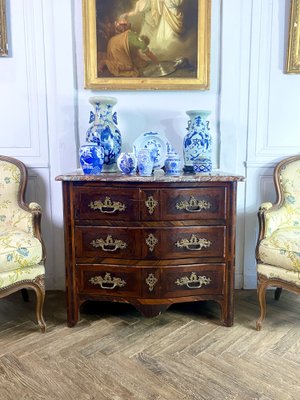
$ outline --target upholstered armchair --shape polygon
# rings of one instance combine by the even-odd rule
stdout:
[[[30,203],[28,206],[24,201],[24,194],[26,189],[27,179],[27,171],[23,163],[13,158],[0,156],[0,299],[21,289],[23,294],[27,293],[26,289],[32,289],[35,291],[37,300],[36,305],[36,315],[38,323],[42,332],[45,332],[46,326],[43,317],[43,306],[45,295],[44,277],[45,271],[44,265],[45,257],[45,252],[40,230],[41,216],[41,207],[36,203]]]
[[[277,197],[277,202],[273,205],[270,203],[264,203],[260,206],[258,215],[259,219],[259,235],[256,250],[258,285],[258,297],[260,309],[260,315],[256,323],[256,329],[260,331],[262,322],[265,318],[266,314],[266,306],[265,293],[268,286],[276,287],[275,294],[275,299],[279,300],[282,288],[300,294],[300,155],[287,158],[279,163],[274,170],[274,180]]]

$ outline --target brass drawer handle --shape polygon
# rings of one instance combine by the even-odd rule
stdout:
[[[126,207],[126,205],[120,202],[112,201],[110,197],[106,196],[104,202],[103,201],[99,200],[94,201],[89,204],[89,207],[94,210],[100,210],[101,213],[111,214],[117,211],[121,211],[119,212],[125,211]]]
[[[182,286],[186,285],[188,288],[193,289],[197,289],[202,287],[202,285],[207,285],[211,283],[211,279],[209,277],[203,276],[197,276],[195,272],[192,272],[190,276],[191,277],[185,276],[183,277],[179,279],[179,277],[175,282],[175,284],[179,285],[177,286]]]
[[[148,208],[148,212],[150,215],[153,214],[155,208],[158,204],[158,203],[154,198],[153,196],[149,196],[145,202],[146,207]]]
[[[189,201],[182,201],[178,203],[176,203],[176,208],[179,210],[184,210],[190,212],[200,212],[203,210],[209,210],[207,209],[211,208],[211,203],[205,200],[198,200],[193,196],[191,196]]]
[[[97,285],[98,285],[103,289],[107,289],[111,290],[115,288],[116,287],[124,287],[126,284],[126,282],[120,278],[116,277],[111,278],[111,274],[106,272],[104,278],[101,276],[97,276],[93,277],[89,280],[92,284]]]
[[[145,239],[147,240],[145,240],[148,247],[151,252],[153,252],[154,248],[158,242],[158,240],[152,233]]]
[[[117,240],[119,239],[114,240],[111,235],[108,235],[106,239],[107,240],[101,239],[97,239],[93,240],[90,244],[95,248],[99,248],[100,247],[103,251],[112,252],[116,251],[118,249],[124,249],[127,247],[127,243],[122,241],[123,240]]]
[[[202,248],[207,248],[211,246],[212,244],[212,242],[207,239],[203,238],[197,238],[196,235],[192,234],[190,239],[180,239],[182,240],[176,242],[175,245],[179,248],[185,248],[191,251],[195,251],[202,250]]]

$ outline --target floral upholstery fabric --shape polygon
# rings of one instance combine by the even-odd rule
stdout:
[[[43,262],[43,252],[42,243],[33,235],[33,217],[31,211],[22,208],[19,203],[18,194],[23,176],[18,166],[10,162],[4,160],[0,160],[0,289],[17,282],[28,279],[31,280],[37,276],[45,273]],[[40,207],[35,203],[30,203],[28,209]]]
[[[32,219],[32,214],[28,211],[20,207],[18,203],[18,193],[21,177],[20,169],[15,165],[6,161],[0,160],[0,230],[3,225],[13,226],[26,232],[31,233],[33,228]]]
[[[257,272],[262,275],[269,279],[279,279],[285,282],[289,282],[296,285],[300,287],[300,272],[298,271],[293,271],[270,265],[258,263],[257,266]]]
[[[260,242],[259,249],[259,257],[262,262],[268,264],[290,270],[299,271],[300,273],[300,228],[294,227],[288,228],[282,228],[276,230],[268,237],[264,239]]]
[[[258,257],[260,262],[279,267],[287,270],[300,272],[300,160],[296,160],[285,165],[281,168],[279,179],[282,191],[282,206],[273,208],[271,203],[263,203],[259,210],[264,210],[265,232],[265,236],[260,242],[258,248]]]
[[[265,213],[266,233],[266,237],[270,236],[277,228],[296,227],[300,227],[300,160],[288,164],[281,169],[281,173],[279,178],[282,186],[283,198],[283,206],[275,210],[271,208]],[[268,203],[261,206],[269,209]]]
[[[8,271],[2,272],[1,270],[0,277],[0,289],[12,285],[21,281],[28,280],[33,280],[38,276],[43,275],[45,274],[45,270],[44,265],[32,265],[34,266],[18,268],[12,271]]]
[[[9,271],[22,267],[26,267],[37,264],[42,260],[42,246],[39,240],[30,234],[10,227],[0,227],[0,272]]]

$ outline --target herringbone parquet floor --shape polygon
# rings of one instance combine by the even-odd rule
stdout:
[[[254,330],[258,309],[255,291],[237,291],[236,296],[235,324],[231,329],[218,325],[219,308],[213,303],[199,303],[176,305],[160,316],[152,319],[143,318],[131,306],[123,304],[89,303],[83,306],[80,323],[74,328],[66,327],[64,292],[47,292],[44,316],[48,326],[44,335],[39,332],[35,323],[34,306],[34,294],[30,293],[30,303],[24,303],[19,292],[0,301],[0,400],[58,399],[65,400],[166,400],[230,399],[245,400],[249,399],[274,400],[300,399],[300,297],[284,291],[279,302],[273,300],[273,291],[267,293],[267,318],[260,333]]]

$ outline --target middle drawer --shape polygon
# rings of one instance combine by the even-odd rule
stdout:
[[[77,226],[75,229],[76,257],[82,258],[97,257],[101,258],[146,259],[169,259],[203,257],[213,257],[224,258],[225,254],[226,226],[176,227],[157,227],[153,228],[143,227],[134,228],[114,227],[93,227]]]

